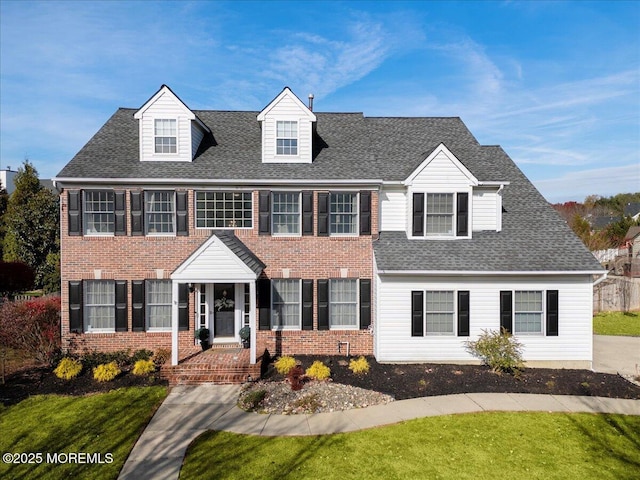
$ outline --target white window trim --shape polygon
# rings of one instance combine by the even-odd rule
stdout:
[[[457,337],[458,327],[458,291],[454,290],[438,289],[439,290],[429,289],[424,289],[423,308],[423,325],[425,337]],[[427,292],[451,292],[453,295],[453,306],[452,331],[451,333],[435,332],[429,332],[427,325]]]
[[[254,216],[254,196],[253,191],[241,190],[214,190],[198,189],[194,191],[194,218],[195,228],[198,230],[251,230],[255,227]],[[210,193],[240,193],[244,194],[249,193],[251,194],[251,226],[247,227],[236,226],[228,227],[199,227],[197,215],[198,212],[197,205],[198,200],[196,195],[201,192]]]
[[[297,331],[302,330],[302,279],[275,278],[277,279],[272,279],[271,286],[271,299],[270,303],[271,307],[271,331]],[[274,280],[291,281],[298,281],[299,287],[298,297],[299,311],[298,318],[298,322],[297,326],[291,326],[275,325],[274,320],[274,310],[273,306],[274,292],[275,288],[273,282]]]
[[[457,240],[472,239],[473,227],[472,201],[473,193],[472,189],[464,190],[428,189],[415,189],[410,188],[407,193],[406,209],[407,215],[407,228],[406,232],[409,239],[449,240],[450,241]],[[426,219],[427,215],[426,210],[428,194],[453,194],[453,235],[435,235],[427,233]],[[457,224],[457,195],[460,193],[468,193],[468,203],[467,235],[461,236],[456,236]],[[424,193],[423,216],[425,234],[420,236],[413,235],[413,193]]]
[[[179,117],[151,117],[153,133],[152,155],[160,157],[177,156],[180,154],[179,141]],[[156,135],[156,131],[155,124],[156,120],[174,120],[176,123],[176,152],[156,152],[156,138],[160,137],[165,139],[172,136],[160,135]]]
[[[512,290],[512,333],[514,336],[533,337],[542,337],[546,336],[546,319],[547,315],[546,294],[547,290],[525,289],[518,290]],[[537,312],[516,312],[516,292],[541,292],[541,299],[542,307],[540,321],[541,327],[540,332],[516,332],[516,313],[539,313]]]
[[[296,159],[300,157],[300,123],[299,119],[295,118],[281,118],[275,120],[274,129],[274,157],[281,159]],[[296,131],[297,133],[296,137],[279,137],[278,134],[278,122],[288,122],[296,124]],[[295,138],[296,142],[296,154],[278,154],[278,140],[282,139],[289,140],[293,139]]]
[[[338,191],[334,190],[329,192],[329,237],[356,237],[360,236],[360,196],[359,192],[349,191]],[[332,216],[331,207],[332,204],[331,199],[331,194],[354,194],[356,197],[356,209],[355,213],[356,217],[355,224],[355,233],[331,233],[331,214]]]
[[[155,282],[162,281],[166,282],[171,286],[171,280],[157,279],[148,279],[145,283],[144,291],[145,299],[145,330],[149,332],[168,332],[172,330],[170,322],[169,327],[150,327],[149,322],[149,307],[150,305],[147,298],[148,292],[148,282]],[[171,306],[172,304],[172,299],[168,305]],[[152,304],[155,305],[163,305],[161,304]]]
[[[113,328],[95,328],[89,325],[86,329],[83,328],[84,333],[92,334],[93,333],[116,333],[116,317],[115,319],[116,311],[116,302],[115,281],[106,279],[104,280],[94,279],[96,280],[83,280],[83,302],[82,306],[83,312],[83,323],[85,323],[88,319],[87,309],[92,306],[98,306],[93,304],[89,304],[87,301],[87,282],[103,282],[107,283],[109,282],[113,283],[114,287],[114,293],[113,304],[109,304],[113,309],[113,316],[114,324]],[[106,304],[101,306],[107,306]]]
[[[355,278],[330,278],[329,281],[328,296],[329,294],[328,303],[328,314],[329,330],[343,331],[347,330],[351,331],[360,329],[360,283],[359,279]],[[333,280],[355,280],[356,288],[356,312],[355,325],[343,326],[332,326],[331,323],[331,285]]]
[[[87,190],[82,190],[82,235],[89,237],[113,237],[115,234],[115,198],[112,212],[110,214],[113,218],[112,224],[114,231],[112,232],[88,232],[86,219],[87,211],[86,204],[87,206],[86,195],[89,192],[107,192],[113,190],[107,189],[91,189]]]
[[[271,193],[270,203],[271,207],[270,216],[270,228],[272,237],[286,237],[293,238],[302,237],[302,192],[293,190],[273,190]],[[276,233],[274,227],[274,217],[275,215],[273,209],[274,202],[273,197],[274,194],[284,194],[289,193],[298,195],[298,233]]]
[[[154,189],[150,190],[145,190],[143,193],[143,204],[144,226],[144,231],[145,236],[156,237],[172,237],[177,235],[176,228],[177,230],[177,221],[176,198],[176,192],[173,190]],[[157,192],[168,192],[173,193],[173,232],[149,232],[149,223],[147,217],[148,213],[147,208],[147,193],[154,193]]]

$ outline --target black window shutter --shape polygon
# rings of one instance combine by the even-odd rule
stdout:
[[[512,295],[513,295],[511,291],[500,291],[500,324],[501,328],[504,328],[507,332],[512,333],[513,313],[512,299]]]
[[[371,191],[360,191],[360,235],[371,235]]]
[[[269,278],[257,279],[258,309],[259,307],[259,330],[269,330],[271,327],[271,282]]]
[[[117,280],[115,283],[115,330],[119,332],[126,331],[128,330],[127,303],[127,281]]]
[[[411,291],[411,310],[412,314],[411,327],[411,336],[424,336],[424,292],[420,291]]]
[[[314,229],[313,220],[313,191],[302,191],[302,235],[313,235],[313,227]]]
[[[271,197],[271,191],[259,191],[259,235],[270,235],[271,219],[270,211]]]
[[[329,281],[326,279],[317,279],[317,300],[318,330],[329,330]]]
[[[470,336],[470,291],[458,291],[458,336]]]
[[[186,191],[180,191],[176,193],[176,230],[177,235],[182,236],[188,236],[188,197]]]
[[[457,193],[457,204],[456,227],[456,236],[468,236],[469,202],[469,197],[468,193]]]
[[[558,336],[559,332],[559,294],[558,290],[549,290],[546,294],[546,305],[547,309],[546,320],[546,336]]]
[[[133,190],[130,194],[131,210],[131,234],[136,236],[143,235],[144,231],[143,224],[143,192],[133,192]]]
[[[126,210],[125,191],[116,191],[114,194],[114,202],[115,224],[115,235],[126,235]]]
[[[310,279],[306,280],[302,279],[302,330],[313,330],[313,280]]]
[[[82,222],[81,205],[82,191],[68,191],[68,234],[71,236],[78,236],[82,234]]]
[[[330,193],[318,193],[318,217],[317,236],[329,236],[329,211],[330,207],[329,202]]]
[[[413,193],[413,221],[412,232],[413,236],[424,236],[424,193]]]
[[[83,286],[82,281],[70,281],[69,284],[69,327],[71,332],[78,333],[83,333]]]
[[[371,324],[371,279],[360,279],[360,329],[367,329]]]
[[[145,280],[132,280],[132,331],[145,331]]]
[[[178,285],[178,329],[182,331],[189,330],[189,311],[188,307],[189,287],[187,283],[183,283]]]

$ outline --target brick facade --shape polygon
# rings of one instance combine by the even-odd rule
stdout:
[[[169,279],[172,272],[209,238],[211,229],[195,229],[194,189],[188,189],[188,236],[131,236],[130,189],[126,189],[126,235],[106,236],[69,236],[68,231],[68,213],[67,190],[61,193],[61,265],[62,287],[62,335],[64,348],[77,350],[94,349],[103,351],[171,348],[171,332],[132,332],[132,296],[131,281],[147,279]],[[318,200],[317,195],[319,190],[314,192],[314,235],[295,237],[279,237],[258,234],[258,191],[253,189],[253,229],[235,229],[235,235],[267,265],[262,275],[268,278],[297,278],[314,280],[314,299],[317,299],[317,279],[346,278],[373,279],[373,253],[372,242],[378,232],[378,194],[374,189],[371,196],[371,235],[348,237],[317,237]],[[96,279],[126,280],[128,285],[127,315],[128,327],[126,332],[100,333],[71,333],[69,326],[69,281],[90,280]],[[314,329],[310,331],[285,331],[257,330],[258,352],[265,348],[272,352],[292,354],[338,354],[338,342],[349,342],[351,354],[373,354],[373,337],[369,330],[317,330],[317,302],[314,301]],[[193,353],[195,342],[193,334],[194,326],[195,294],[189,294],[189,331],[179,332],[179,355],[181,359]]]

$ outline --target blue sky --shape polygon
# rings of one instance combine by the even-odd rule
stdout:
[[[169,85],[191,109],[260,110],[287,84],[303,101],[313,91],[316,111],[359,111],[368,116],[460,116],[481,144],[501,145],[549,201],[583,200],[589,194],[607,195],[640,190],[640,2],[516,2],[212,2],[90,1],[44,2],[0,0],[0,168],[17,167],[28,156],[43,178],[54,177],[118,107],[139,107],[163,84]]]

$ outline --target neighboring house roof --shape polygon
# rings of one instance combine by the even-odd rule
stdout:
[[[594,230],[599,230],[605,228],[610,225],[622,219],[618,216],[599,216],[595,217],[591,220],[591,225]]]
[[[640,235],[640,226],[633,226],[632,228],[631,226],[625,236],[624,241],[625,242],[633,240]]]
[[[624,206],[623,213],[625,216],[629,216],[634,217],[640,214],[640,202],[629,202]]]

